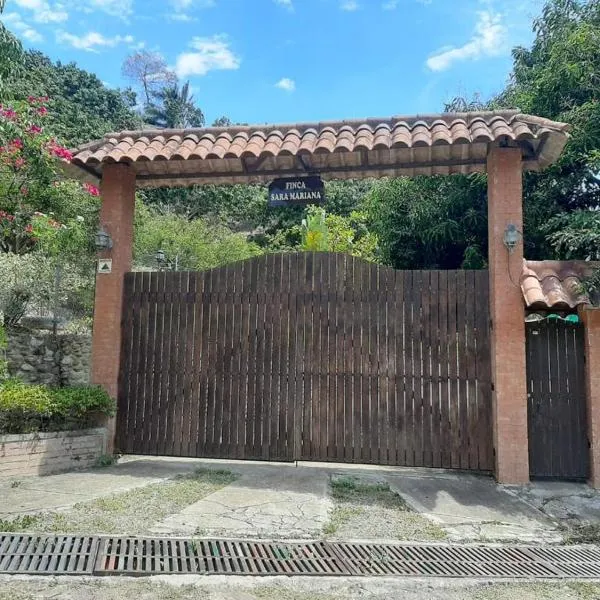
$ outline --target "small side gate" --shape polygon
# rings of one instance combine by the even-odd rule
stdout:
[[[589,450],[587,429],[584,352],[584,326],[580,323],[571,323],[560,320],[546,321],[526,324],[529,446],[530,474],[532,478],[553,478],[583,480],[588,477],[589,463]]]
[[[290,461],[310,460],[456,468],[489,471],[493,469],[488,294],[487,271],[398,271],[345,255],[322,253],[294,253],[264,256],[204,272],[128,273],[125,278],[122,357],[119,389],[118,448],[126,453]]]

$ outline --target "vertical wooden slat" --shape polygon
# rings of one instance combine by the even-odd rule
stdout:
[[[165,433],[164,428],[164,408],[165,398],[162,394],[163,379],[166,375],[167,365],[163,351],[166,337],[164,332],[166,276],[165,272],[158,272],[151,275],[156,281],[156,310],[155,321],[156,323],[154,347],[150,350],[153,354],[153,361],[154,369],[152,383],[154,404],[152,413],[151,434],[151,438],[153,441],[151,454],[160,454],[163,446],[163,441]]]
[[[341,315],[342,325],[341,359],[343,395],[343,461],[352,462],[354,456],[353,427],[353,369],[354,353],[352,332],[353,314],[353,306],[354,282],[353,277],[354,269],[353,256],[344,256],[344,276],[342,296],[342,311]]]
[[[441,467],[442,440],[441,417],[440,355],[440,329],[439,325],[440,305],[446,300],[440,295],[439,279],[440,271],[430,271],[430,322],[429,326],[430,352],[430,377],[431,429],[431,461],[430,466],[437,468]]]
[[[460,297],[457,291],[457,272],[450,272],[448,277],[448,364],[450,385],[449,389],[450,395],[450,417],[451,439],[451,468],[460,468],[460,429],[459,412],[460,398],[459,396],[460,390],[458,382],[458,364],[457,305],[457,301]]]
[[[468,270],[465,275],[465,315],[466,319],[465,326],[466,346],[465,350],[466,354],[465,360],[466,364],[467,394],[467,442],[466,451],[468,455],[468,468],[475,470],[479,469],[478,426],[480,419],[480,411],[478,406],[476,390],[476,331],[475,316],[476,310],[475,306],[476,298],[476,273]]]
[[[131,391],[131,380],[133,345],[133,329],[134,313],[136,305],[134,299],[135,281],[135,273],[127,273],[124,277],[123,315],[121,324],[122,332],[121,361],[120,359],[117,429],[117,450],[125,453],[131,452],[133,447],[130,443],[128,432],[128,423],[130,418],[133,399]]]
[[[147,415],[144,420],[144,445],[143,443],[144,454],[151,454],[155,444],[153,423],[157,418],[157,412],[158,404],[157,391],[154,385],[154,374],[157,367],[155,363],[156,355],[155,348],[160,339],[156,336],[157,328],[158,286],[158,273],[149,273],[148,309],[147,341],[143,350],[146,355],[145,380],[145,399]]]
[[[183,425],[186,415],[186,401],[183,388],[186,345],[187,310],[186,303],[187,289],[189,276],[188,272],[174,272],[173,277],[175,284],[173,299],[173,310],[172,325],[175,329],[171,334],[174,339],[174,350],[172,354],[170,382],[169,387],[171,396],[171,400],[174,404],[173,411],[171,448],[170,454],[178,457],[181,453]]]
[[[235,293],[235,270],[240,267],[236,263],[225,266],[225,279],[223,287],[225,296],[223,300],[224,314],[222,333],[223,337],[222,394],[220,418],[221,422],[221,443],[219,452],[220,456],[234,456],[234,451],[235,425],[236,416],[233,401],[233,380],[235,379],[233,367],[235,350],[235,343],[233,338]]]
[[[370,277],[369,266],[359,261],[361,300],[361,380],[360,397],[362,405],[362,410],[359,416],[361,424],[360,446],[361,450],[361,460],[367,463],[371,461],[371,411],[370,386],[371,364],[370,346],[372,315],[370,303],[371,298]]]
[[[405,465],[405,446],[406,442],[405,425],[404,400],[405,390],[404,384],[405,364],[405,346],[404,299],[404,274],[400,271],[392,271],[392,283],[391,292],[393,296],[393,311],[389,322],[393,321],[390,344],[393,351],[393,359],[390,366],[392,374],[390,381],[393,394],[394,415],[391,422],[393,441],[393,465]]]
[[[250,311],[251,299],[250,286],[252,263],[251,259],[242,263],[240,271],[241,277],[239,292],[239,301],[241,305],[240,324],[239,358],[240,370],[239,395],[239,411],[238,434],[239,438],[238,457],[245,458],[249,442],[248,437],[249,418],[248,414],[249,398],[249,366],[251,361],[250,350]]]
[[[139,273],[140,281],[139,294],[138,298],[140,309],[138,313],[139,345],[137,350],[136,391],[135,442],[136,447],[140,448],[142,454],[146,454],[148,450],[148,444],[146,443],[147,429],[147,420],[149,416],[150,399],[146,397],[146,381],[147,351],[149,302],[150,280],[151,273],[147,272]]]
[[[218,324],[220,305],[220,269],[211,269],[207,274],[208,291],[207,296],[207,301],[209,309],[208,316],[205,379],[205,399],[206,403],[204,449],[203,456],[214,457],[215,423],[215,383],[218,360],[217,349],[218,331]]]
[[[450,404],[451,398],[449,392],[448,335],[448,279],[449,275],[447,271],[439,271],[438,289],[439,299],[438,303],[439,345],[438,365],[440,382],[439,410],[440,414],[440,467],[445,468],[451,468],[451,435]]]
[[[415,315],[414,276],[413,271],[404,271],[404,311],[405,341],[405,358],[404,385],[405,389],[404,400],[404,414],[405,466],[415,466],[415,441],[418,439],[415,432],[415,412],[414,408],[415,400],[415,391],[416,382],[414,374],[414,363],[415,331],[418,327],[414,322]]]
[[[312,448],[312,406],[313,384],[312,378],[313,366],[313,341],[314,337],[313,316],[313,292],[314,258],[313,253],[306,253],[305,260],[304,280],[302,282],[304,302],[303,311],[304,318],[303,353],[304,358],[303,363],[303,419],[302,436],[303,448],[302,455],[304,459],[313,459]]]
[[[264,456],[263,425],[263,418],[265,405],[264,390],[264,374],[263,370],[265,357],[265,340],[267,333],[263,327],[266,317],[266,308],[265,304],[266,288],[266,266],[264,261],[256,261],[257,271],[256,290],[258,309],[256,315],[255,333],[256,341],[255,385],[254,402],[254,439],[255,457],[261,460]]]
[[[246,401],[245,418],[245,447],[244,454],[245,458],[257,458],[255,450],[255,436],[254,432],[255,424],[254,420],[256,384],[256,329],[257,307],[257,265],[258,259],[253,259],[245,265],[244,304],[248,304],[244,308],[247,312],[247,327],[243,333],[247,375],[245,389]]]
[[[416,270],[413,274],[413,328],[412,332],[413,338],[413,371],[414,377],[413,400],[414,446],[415,466],[424,466],[424,418],[423,395],[423,347],[424,343],[423,334],[423,284],[424,273]]]
[[[290,392],[295,384],[295,367],[291,358],[291,354],[293,350],[293,337],[291,329],[290,303],[293,278],[296,274],[291,271],[291,254],[284,254],[281,258],[281,321],[279,337],[279,416],[277,428],[278,454],[288,460],[294,460],[293,450],[289,442],[289,429],[291,421],[291,412],[293,404],[290,400]]]
[[[422,342],[421,356],[422,364],[422,410],[421,414],[423,435],[422,444],[423,466],[433,466],[432,414],[431,363],[431,351],[433,343],[433,335],[431,330],[432,308],[431,279],[432,271],[424,271],[422,275],[422,288],[421,292],[422,304],[421,322]]]
[[[270,434],[270,445],[269,456],[271,460],[282,460],[286,458],[282,451],[280,444],[279,427],[281,412],[284,408],[282,404],[281,381],[281,356],[283,343],[282,336],[282,323],[286,316],[283,281],[283,267],[282,254],[273,255],[273,287],[271,293],[271,297],[272,347],[271,353],[270,416],[269,420]]]
[[[469,430],[468,423],[469,405],[467,382],[467,361],[466,338],[466,312],[465,297],[467,292],[466,287],[466,271],[457,271],[457,330],[458,372],[460,389],[459,394],[460,401],[459,408],[459,419],[460,423],[459,438],[459,452],[460,456],[459,461],[461,469],[468,469],[469,465],[468,442],[469,441],[468,434]]]
[[[301,253],[297,258],[296,265],[297,275],[295,279],[296,285],[296,301],[294,330],[295,338],[295,362],[296,366],[295,373],[296,381],[294,401],[294,457],[298,460],[304,458],[306,450],[306,430],[304,426],[306,421],[306,409],[304,388],[306,384],[306,355],[305,344],[306,322],[305,307],[306,269],[307,253]]]
[[[190,405],[188,444],[187,455],[191,457],[198,456],[197,450],[200,433],[201,404],[200,395],[201,357],[202,340],[203,304],[202,300],[203,286],[203,279],[200,273],[195,273],[190,276],[194,278],[190,286],[193,297],[191,301],[193,314],[192,318],[193,324],[191,328],[191,370],[189,378],[189,407]]]

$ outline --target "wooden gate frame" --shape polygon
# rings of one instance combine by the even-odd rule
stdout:
[[[102,203],[99,221],[112,238],[113,248],[99,253],[99,258],[112,258],[112,272],[97,274],[92,355],[92,382],[101,385],[116,399],[118,383],[124,274],[131,269],[134,208],[136,184],[151,187],[208,183],[252,183],[268,181],[278,177],[303,175],[309,169],[331,179],[427,174],[488,172],[488,223],[490,290],[490,313],[492,324],[492,361],[495,474],[498,482],[518,484],[529,482],[524,314],[522,292],[512,282],[522,270],[523,246],[521,239],[509,254],[504,243],[504,234],[510,224],[522,232],[522,170],[540,170],[558,159],[568,139],[567,125],[513,111],[461,113],[274,126],[126,132],[111,135],[76,149],[71,167],[82,177],[101,182]],[[594,461],[594,468],[600,470],[600,461]],[[598,445],[598,438],[593,436],[592,445]]]

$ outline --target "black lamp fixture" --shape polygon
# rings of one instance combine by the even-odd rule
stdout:
[[[94,241],[96,249],[99,251],[112,249],[113,245],[113,242],[109,234],[105,231],[103,227],[99,227],[101,228],[96,232]]]
[[[521,233],[514,224],[511,223],[506,226],[504,233],[503,242],[509,253],[512,253],[515,249],[522,237]]]
[[[164,250],[162,249],[158,249],[155,254],[155,258],[158,264],[161,265],[165,263],[166,259],[166,254]]]

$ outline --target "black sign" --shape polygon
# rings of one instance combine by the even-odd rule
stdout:
[[[323,182],[319,176],[304,177],[273,180],[269,187],[269,206],[288,206],[318,204],[322,204],[325,199],[324,186]]]

